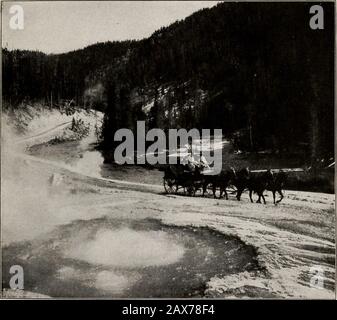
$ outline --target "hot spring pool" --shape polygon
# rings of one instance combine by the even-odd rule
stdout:
[[[92,220],[78,220],[66,225],[60,226],[53,231],[33,241],[11,244],[3,249],[3,266],[6,271],[12,264],[20,264],[25,270],[25,289],[31,291],[57,297],[202,297],[208,280],[215,275],[220,276],[255,269],[257,265],[253,248],[245,245],[242,242],[206,228],[181,227],[167,226],[156,220],[120,220],[105,217]],[[3,286],[8,287],[8,276],[4,273]]]

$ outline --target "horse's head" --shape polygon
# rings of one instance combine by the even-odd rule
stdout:
[[[268,180],[272,180],[274,178],[274,174],[272,170],[270,169],[268,169],[265,175]]]
[[[250,175],[250,170],[247,166],[246,168],[242,169],[241,173],[244,178],[245,176],[247,179]]]
[[[236,172],[234,167],[230,167],[229,170],[230,179],[235,179],[237,177]]]

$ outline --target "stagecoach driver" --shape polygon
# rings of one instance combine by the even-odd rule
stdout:
[[[192,144],[189,140],[189,142],[187,146],[186,145],[187,152],[183,159],[183,164],[186,165],[189,171],[195,171],[195,169],[198,165],[199,167],[199,162],[195,160],[194,155],[193,157]]]

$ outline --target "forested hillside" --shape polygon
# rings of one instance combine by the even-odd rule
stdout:
[[[16,107],[24,101],[41,101],[47,105],[59,104],[65,99],[72,100],[78,105],[104,110],[106,114],[103,128],[104,147],[111,148],[115,130],[121,127],[135,128],[136,120],[146,120],[148,127],[173,128],[222,128],[227,136],[237,136],[242,149],[261,150],[270,149],[275,152],[288,153],[297,152],[313,158],[333,155],[334,145],[334,48],[333,3],[324,3],[324,30],[312,30],[309,26],[309,13],[310,3],[221,3],[215,7],[199,11],[185,19],[157,31],[150,38],[139,41],[111,42],[93,45],[84,49],[59,55],[46,55],[39,52],[17,51],[3,51],[3,91],[5,104]]]
[[[47,55],[41,52],[33,51],[14,50],[14,51],[3,50],[3,97],[6,104],[16,107],[23,101],[34,102],[41,102],[50,105],[59,104],[63,100],[73,100],[75,104],[85,106],[93,102],[90,99],[94,93],[90,93],[99,84],[103,85],[105,75],[110,66],[118,63],[136,43],[132,41],[126,41],[124,42],[112,42],[100,43],[78,50],[62,54],[52,55]],[[95,103],[97,108],[104,108],[103,104],[103,100],[96,99]]]

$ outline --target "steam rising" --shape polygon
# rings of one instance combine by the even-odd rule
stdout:
[[[3,114],[1,120],[2,127],[1,142],[1,216],[2,242],[5,246],[12,242],[17,241],[30,240],[40,235],[53,229],[56,225],[70,222],[74,219],[87,215],[87,212],[81,212],[75,209],[62,206],[63,203],[67,203],[73,195],[62,192],[58,192],[62,187],[61,175],[53,171],[53,169],[47,166],[42,166],[37,162],[32,161],[32,157],[27,157],[24,143],[18,143],[22,138],[12,127],[13,122]],[[86,167],[83,163],[86,159],[82,159],[74,171],[98,174],[97,163],[98,160],[94,163],[95,169]],[[57,175],[57,182],[60,186],[50,186],[50,180],[53,175]],[[42,118],[37,118],[35,122],[42,123]],[[30,126],[35,127],[31,122]]]
[[[87,242],[78,244],[69,249],[65,254],[68,257],[88,262],[93,264],[129,268],[144,267],[158,265],[156,266],[171,264],[177,262],[184,254],[184,247],[176,243],[163,231],[136,231],[129,228],[124,228],[117,230],[100,230],[95,239]]]

